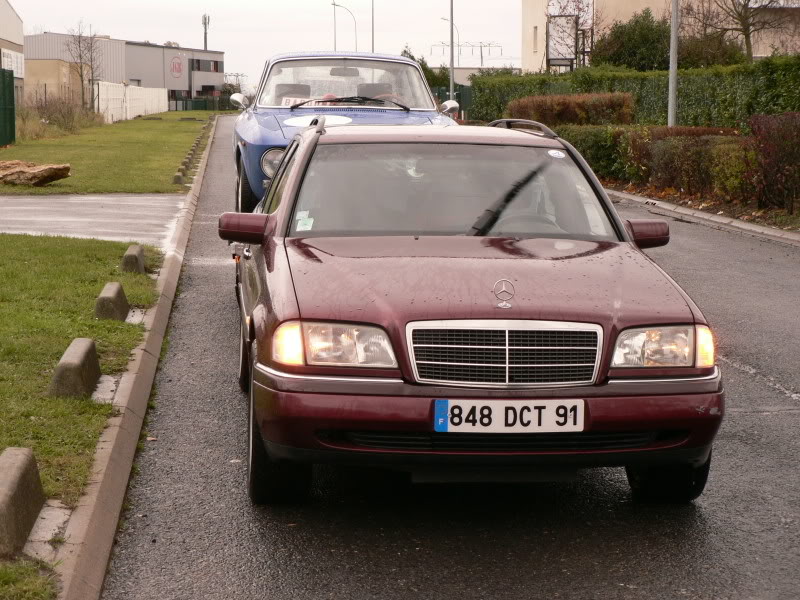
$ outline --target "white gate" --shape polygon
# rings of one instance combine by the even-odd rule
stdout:
[[[145,88],[123,84],[116,84],[105,82],[97,82],[94,86],[94,100],[97,112],[102,114],[106,123],[112,123],[117,121],[126,120],[139,116],[168,111],[168,94],[165,88]]]

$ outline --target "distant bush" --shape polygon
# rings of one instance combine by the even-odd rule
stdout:
[[[82,129],[105,124],[101,115],[83,108],[78,104],[62,99],[52,98],[47,101],[39,100],[18,107],[16,113],[16,136],[19,141],[33,140],[51,137],[58,137],[77,132]]]
[[[636,182],[643,183],[650,180],[653,164],[653,152],[654,144],[660,140],[673,137],[700,138],[706,136],[731,136],[739,134],[737,130],[730,128],[689,127],[637,127],[626,130],[620,139],[619,148],[619,162],[618,169],[625,179]],[[665,146],[663,151],[668,152]]]
[[[700,126],[742,127],[753,114],[774,114],[800,110],[800,56],[765,58],[754,63],[685,70],[679,71],[678,101],[678,122],[683,125]],[[472,104],[470,108],[470,118],[490,121],[501,117],[506,107],[512,100],[526,96],[564,94],[622,92],[630,93],[634,96],[635,109],[634,122],[646,125],[666,125],[668,75],[666,71],[641,72],[625,69],[592,66],[564,74],[488,75],[472,77]]]
[[[722,144],[729,144],[732,138],[706,136],[702,137],[677,136],[664,138],[656,141],[652,144],[650,169],[651,173],[649,183],[659,188],[672,188],[690,195],[713,193],[713,172],[714,149]]]
[[[624,179],[624,174],[620,169],[618,150],[621,136],[625,133],[625,128],[617,126],[593,125],[562,125],[555,128],[556,133],[561,137],[572,144],[576,149],[586,160],[599,177],[607,179]]]
[[[777,115],[758,115],[751,118],[749,123],[753,136],[753,156],[748,167],[748,174],[754,183],[756,196],[760,208],[775,207],[784,208],[791,216],[800,202],[800,125],[800,111]]]
[[[753,185],[747,173],[747,166],[753,162],[752,151],[748,147],[748,138],[732,139],[711,146],[711,172],[713,191],[715,196],[731,201],[743,202],[752,197],[753,193]]]
[[[628,22],[614,22],[606,33],[600,36],[594,43],[591,56],[593,64],[609,64],[626,67],[640,71],[646,71],[658,69],[669,69],[670,22],[664,17],[656,19],[648,7],[641,12],[635,13]]]
[[[634,108],[632,95],[625,93],[597,93],[595,94],[545,95],[522,97],[509,103],[506,112],[510,117],[540,121],[551,127],[564,124],[589,125],[622,124],[632,123]]]

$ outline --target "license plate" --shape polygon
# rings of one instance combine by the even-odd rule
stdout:
[[[505,402],[491,401],[434,399],[434,431],[439,432],[521,433],[576,432],[584,431],[584,400],[558,400]]]

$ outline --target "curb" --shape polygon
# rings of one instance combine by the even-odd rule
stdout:
[[[606,193],[610,196],[632,201],[670,212],[690,217],[705,224],[718,229],[731,229],[757,237],[765,238],[773,241],[777,241],[796,246],[800,246],[800,233],[792,232],[750,223],[731,217],[712,214],[706,212],[688,208],[659,200],[606,188]]]
[[[66,540],[57,553],[55,570],[61,577],[60,600],[95,600],[100,598],[107,567],[114,541],[140,434],[153,384],[179,278],[217,121],[215,116],[208,142],[190,190],[179,213],[175,230],[168,246],[156,285],[159,296],[156,305],[147,311],[144,318],[146,332],[143,342],[134,350],[126,372],[121,377],[113,402],[119,413],[110,418],[97,444],[90,476],[83,494],[69,520],[64,536]]]

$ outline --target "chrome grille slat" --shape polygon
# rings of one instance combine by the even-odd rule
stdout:
[[[408,323],[407,331],[410,356],[417,380],[422,383],[438,383],[484,387],[542,387],[592,384],[595,380],[602,340],[602,329],[599,325],[567,322],[508,320],[460,320]]]

